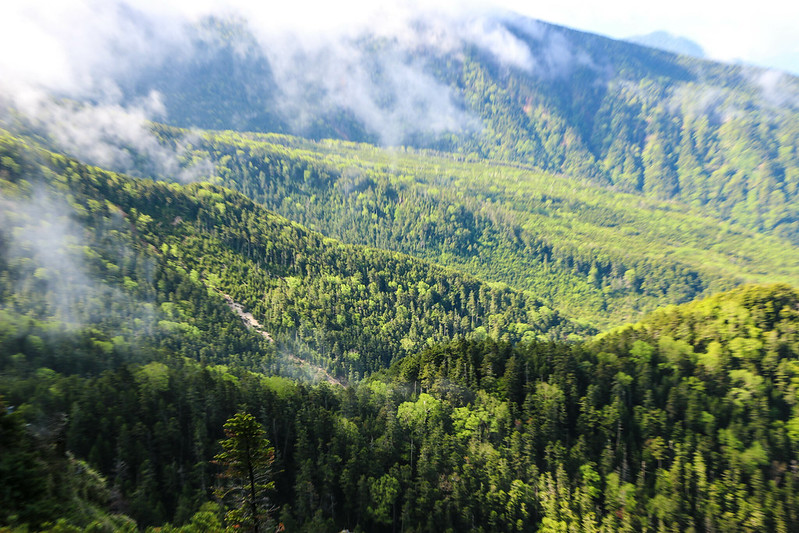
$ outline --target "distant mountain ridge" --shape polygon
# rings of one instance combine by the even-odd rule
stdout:
[[[328,48],[292,47],[291,43],[261,44],[242,22],[211,20],[200,26],[189,54],[175,54],[161,68],[128,76],[127,92],[132,100],[156,89],[161,93],[168,123],[184,127],[289,132],[314,139],[329,138],[393,145],[407,145],[512,162],[590,179],[615,189],[702,207],[713,215],[799,242],[799,78],[752,67],[714,63],[560,27],[506,13],[467,20],[419,20],[403,38],[368,34],[333,42]]]
[[[702,59],[706,57],[704,50],[699,44],[685,37],[677,36],[663,30],[659,30],[648,34],[632,36],[624,39],[626,41],[670,52],[678,54],[690,56]]]

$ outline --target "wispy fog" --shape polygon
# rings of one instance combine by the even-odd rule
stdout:
[[[8,280],[14,284],[12,288],[13,300],[3,303],[17,311],[44,319],[53,318],[65,327],[72,329],[116,320],[123,324],[126,330],[141,333],[150,332],[154,325],[153,305],[100,280],[99,272],[104,266],[99,254],[103,254],[115,263],[131,262],[132,250],[118,242],[109,242],[100,247],[90,245],[83,227],[77,222],[73,208],[51,190],[39,187],[27,198],[0,196],[0,254],[10,274]],[[138,267],[145,277],[150,274],[154,265],[144,264]],[[108,221],[111,226],[125,223],[120,218]],[[97,235],[114,228],[94,228]],[[109,324],[117,328],[121,324]]]
[[[192,181],[210,176],[213,172],[213,165],[207,160],[183,162],[186,158],[184,144],[174,149],[158,142],[150,127],[150,121],[164,117],[164,109],[158,93],[152,92],[146,97],[124,106],[119,103],[91,103],[65,99],[57,99],[38,89],[31,88],[24,92],[11,92],[0,96],[0,126],[12,130],[37,133],[46,137],[57,148],[87,163],[129,174],[168,178],[183,182]]]

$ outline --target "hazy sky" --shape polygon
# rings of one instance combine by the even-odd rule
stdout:
[[[700,44],[710,58],[728,61],[741,60],[748,63],[777,68],[799,75],[799,3],[783,0],[740,1],[672,0],[665,2],[643,2],[639,0],[604,0],[600,2],[581,0],[564,0],[540,2],[525,0],[500,0],[504,6],[539,19],[617,38],[643,34],[659,30],[686,37]]]

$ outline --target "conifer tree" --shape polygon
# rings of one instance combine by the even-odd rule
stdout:
[[[272,479],[272,465],[274,461],[274,449],[266,437],[264,427],[257,422],[254,416],[248,413],[238,413],[223,424],[226,438],[220,441],[224,451],[215,456],[215,462],[226,469],[219,475],[222,482],[216,493],[228,510],[224,518],[228,525],[240,530],[253,532],[266,531],[269,523],[272,509],[268,496],[269,491],[275,489]]]

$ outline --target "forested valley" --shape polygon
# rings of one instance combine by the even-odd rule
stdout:
[[[117,13],[134,39],[144,31],[137,64],[118,46],[119,66],[89,92],[15,93],[0,82],[0,533],[273,531],[786,532],[799,530],[799,107],[799,81],[788,74],[685,57],[507,14],[472,22],[416,20],[399,35],[361,34],[320,51],[305,42],[282,62],[245,18],[209,16],[192,22],[161,44],[163,29],[123,1]],[[529,52],[513,57],[491,45],[497,38]]]

